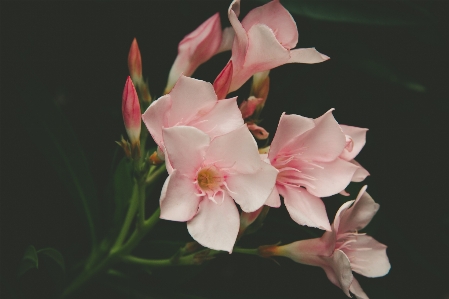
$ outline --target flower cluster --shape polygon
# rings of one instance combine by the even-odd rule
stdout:
[[[331,109],[316,119],[293,114],[282,114],[270,146],[259,150],[255,138],[265,140],[270,134],[260,124],[260,114],[267,99],[270,84],[269,70],[287,63],[319,63],[330,59],[313,48],[294,49],[299,41],[297,27],[290,13],[276,0],[252,10],[240,21],[240,0],[233,0],[227,13],[232,27],[221,29],[219,13],[212,16],[179,43],[178,55],[171,69],[164,95],[151,103],[147,84],[142,79],[141,55],[135,40],[129,55],[129,66],[132,80],[138,90],[128,78],[123,97],[123,116],[131,144],[128,148],[130,158],[139,156],[140,115],[139,94],[143,111],[142,120],[157,145],[157,150],[150,158],[152,164],[165,163],[169,175],[164,184],[160,198],[160,218],[173,221],[187,222],[187,229],[194,240],[203,246],[211,249],[232,252],[236,242],[258,217],[266,217],[265,207],[280,208],[282,195],[284,205],[295,223],[327,231],[321,238],[296,242],[281,246],[260,246],[260,256],[286,256],[300,263],[322,267],[331,281],[338,286],[349,296],[351,291],[357,298],[368,298],[352,275],[352,270],[370,278],[385,275],[390,267],[385,251],[386,247],[370,237],[357,232],[367,225],[380,206],[362,188],[356,200],[345,203],[338,212],[331,226],[322,198],[338,194],[349,195],[345,190],[349,183],[362,181],[370,174],[354,159],[364,146],[367,129],[341,125],[335,119]],[[218,75],[213,84],[190,77],[198,67],[216,54],[229,50],[233,51],[229,61]],[[236,97],[226,98],[229,93],[237,90],[252,77],[251,95],[238,106]]]

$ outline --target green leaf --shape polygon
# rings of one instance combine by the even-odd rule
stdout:
[[[23,90],[23,97],[25,101],[22,121],[35,145],[44,155],[56,171],[75,201],[76,206],[81,210],[87,223],[93,248],[96,248],[97,236],[97,232],[95,231],[96,213],[98,213],[97,193],[87,160],[78,142],[75,134],[71,126],[59,107],[51,99],[48,92],[43,90],[43,86],[33,81],[28,88]]]
[[[37,251],[37,252],[39,255],[43,255],[48,257],[54,261],[59,265],[63,272],[65,272],[65,264],[64,259],[61,253],[55,249],[51,248],[45,248]]]
[[[369,25],[406,26],[419,25],[431,21],[428,13],[419,7],[410,5],[406,2],[402,1],[381,2],[373,1],[317,1],[307,0],[303,1],[295,0],[283,0],[282,3],[290,13],[322,21],[338,22]]]
[[[18,272],[18,276],[22,276],[24,274],[29,270],[33,268],[38,269],[38,258],[37,253],[34,246],[30,245],[31,246],[28,246],[23,257],[19,266]]]
[[[125,216],[134,185],[132,175],[132,162],[128,158],[124,157],[119,163],[114,174],[113,183],[114,181],[114,201],[115,205],[114,214],[114,224],[118,224],[121,225]]]

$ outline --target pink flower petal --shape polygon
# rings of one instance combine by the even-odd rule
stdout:
[[[349,162],[354,164],[355,165],[359,166],[359,167],[354,174],[352,180],[354,182],[362,182],[366,177],[370,175],[370,173],[364,168],[358,162],[354,160],[349,161]]]
[[[220,73],[215,80],[213,84],[214,89],[218,99],[220,100],[225,98],[229,91],[229,88],[232,80],[233,72],[233,64],[232,60],[230,60],[223,70]]]
[[[375,203],[371,196],[366,192],[365,193],[366,187],[365,185],[360,191],[354,203],[350,208],[344,209],[340,208],[340,213],[335,216],[339,215],[339,226],[335,228],[337,228],[339,233],[342,233],[361,230],[368,225],[368,224],[377,212],[379,208],[379,204]]]
[[[344,190],[349,184],[354,174],[358,167],[351,163],[338,158],[333,161],[324,163],[320,162],[314,163],[317,165],[307,165],[300,168],[302,173],[298,175],[303,174],[314,179],[312,180],[303,180],[302,184],[307,188],[308,192],[319,197],[327,197],[338,193]]]
[[[342,249],[347,255],[351,262],[352,270],[367,277],[380,277],[386,275],[389,271],[391,267],[386,252],[387,246],[380,243],[370,236],[364,235],[357,235],[356,242],[351,243],[346,247]]]
[[[276,133],[271,144],[270,149],[268,156],[271,162],[276,157],[281,150],[285,147],[296,137],[315,127],[315,123],[312,119],[297,115],[288,115],[284,113],[281,116],[277,129]]]
[[[236,102],[237,98],[235,97],[233,98],[220,100],[216,104],[207,114],[191,123],[188,125],[194,126],[199,129],[208,134],[212,138],[228,133],[237,128],[242,126],[244,122],[243,121],[241,113],[238,107]]]
[[[343,160],[349,161],[353,160],[359,153],[362,149],[366,142],[366,133],[368,129],[355,127],[351,126],[341,125],[340,126],[342,130],[345,135],[349,136],[352,141],[352,148],[349,150],[345,148],[340,156]]]
[[[254,112],[258,106],[259,105],[263,103],[264,99],[262,98],[257,98],[253,96],[251,96],[248,98],[249,99],[242,102],[239,108],[241,110],[242,114],[242,118],[246,119],[247,118],[253,115]]]
[[[226,192],[223,202],[219,201],[219,204],[217,204],[207,198],[203,199],[200,204],[198,214],[191,220],[187,224],[188,230],[190,234],[197,242],[206,247],[216,250],[223,250],[231,253],[236,240],[240,224],[239,213],[235,204],[231,198]]]
[[[296,262],[307,265],[324,267],[328,264],[319,256],[326,256],[328,251],[327,244],[323,242],[320,238],[315,238],[313,239],[309,239],[298,241],[279,247],[279,255],[287,257],[291,259]]]
[[[354,277],[353,280],[349,290],[357,299],[369,299],[369,298],[363,290],[358,282]]]
[[[244,64],[247,49],[248,45],[248,40],[247,33],[238,19],[238,16],[240,12],[240,0],[234,0],[231,4],[228,10],[228,17],[231,24],[235,32],[235,36],[233,45],[232,50],[232,60],[234,64],[240,66]]]
[[[221,43],[218,50],[217,49],[217,54],[226,51],[231,50],[234,41],[235,33],[234,29],[231,27],[225,27],[227,28],[223,29]]]
[[[353,280],[353,277],[350,262],[347,256],[340,250],[336,250],[331,257],[325,258],[329,266],[323,268],[325,271],[327,276],[331,282],[340,287],[347,296],[350,297],[349,289]]]
[[[175,169],[166,181],[166,188],[162,193],[160,204],[161,212],[160,218],[163,219],[175,221],[187,221],[196,215],[200,201],[200,197],[196,195],[197,191],[191,179],[182,174],[177,170]]]
[[[306,160],[309,159],[314,161],[329,162],[335,160],[341,153],[346,145],[346,138],[332,114],[333,108],[317,119],[314,119],[315,126],[313,130],[309,130],[303,134],[298,136],[294,141],[288,145],[289,149],[298,151],[299,149],[302,153],[300,158]]]
[[[171,108],[168,114],[168,126],[170,127],[180,124],[186,124],[190,121],[199,117],[205,114],[211,110],[217,101],[217,97],[211,83],[183,76],[181,75],[170,93],[172,104]]]
[[[274,187],[278,171],[272,166],[264,162],[260,161],[260,168],[255,173],[245,174],[240,174],[240,173],[229,175],[226,181],[229,188],[231,197],[238,203],[244,212],[253,212],[262,206],[266,201],[270,195]]]
[[[248,39],[248,45],[244,62],[243,64],[234,63],[234,70],[232,82],[229,91],[231,92],[236,90],[242,86],[253,74],[271,69],[281,65],[287,63],[290,58],[289,50],[283,47],[276,38],[272,29],[263,24],[258,24],[251,27],[247,33]],[[234,55],[232,59],[234,60]]]
[[[252,26],[259,24],[265,24],[275,32],[276,39],[286,48],[290,49],[295,47],[298,41],[298,31],[294,20],[289,12],[281,5],[279,1],[271,1],[271,2],[251,10],[242,21],[242,25],[248,32]]]
[[[170,161],[171,166],[182,174],[192,178],[192,185],[197,172],[203,161],[203,157],[210,142],[209,136],[195,127],[182,126],[170,127],[172,128],[163,129],[163,135],[166,152]]]
[[[142,116],[142,119],[148,130],[152,136],[154,140],[158,146],[162,146],[163,142],[162,134],[162,130],[167,124],[166,114],[168,110],[169,110],[171,106],[171,102],[170,95],[166,95],[161,97],[157,100],[152,102],[150,106],[147,109]]]
[[[290,51],[290,58],[287,63],[302,63],[311,64],[320,63],[330,59],[329,57],[319,52],[314,48],[298,48],[300,49],[295,49]]]
[[[284,203],[292,219],[299,224],[311,227],[316,227],[321,229],[330,231],[331,229],[324,204],[320,198],[312,195],[302,188],[296,188],[285,186],[281,186],[277,186],[279,192],[284,198]]]
[[[166,89],[167,92],[169,92],[182,73],[186,76],[191,76],[198,67],[200,65],[208,60],[217,53],[222,42],[222,33],[219,13],[217,13],[208,19],[192,32],[184,37],[184,39],[179,43],[178,50],[178,55],[170,71],[168,82]]]
[[[281,206],[281,202],[278,190],[277,189],[275,185],[270,195],[264,204],[270,207],[277,208]]]
[[[220,168],[228,168],[241,173],[253,173],[259,170],[263,161],[260,159],[256,143],[254,139],[245,124],[230,133],[216,137],[212,140],[208,149],[207,150],[205,158],[205,164],[213,164]]]

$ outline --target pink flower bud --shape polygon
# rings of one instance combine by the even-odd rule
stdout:
[[[247,123],[248,128],[256,139],[260,140],[264,140],[268,138],[269,134],[264,128],[257,125],[253,123]]]
[[[133,42],[132,42],[128,57],[128,66],[131,78],[136,85],[143,83],[142,72],[142,66],[140,50],[139,49],[136,38],[134,38]]]
[[[128,76],[123,93],[122,98],[122,113],[125,126],[128,135],[132,145],[138,144],[140,136],[141,128],[141,113],[139,101],[135,88],[132,82],[131,77]]]
[[[268,74],[269,74],[269,70],[267,71],[259,72],[253,75],[253,80],[251,90],[251,95],[257,98],[261,98],[262,100],[260,104],[261,107],[263,107],[267,98],[269,90],[269,86],[270,80]]]
[[[257,107],[263,103],[264,99],[262,98],[257,98],[253,96],[249,96],[248,100],[242,102],[239,108],[242,114],[242,118],[244,119],[248,118],[253,115],[253,114]]]

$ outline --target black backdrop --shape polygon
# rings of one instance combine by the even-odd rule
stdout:
[[[263,126],[273,134],[282,111],[316,118],[331,108],[336,108],[334,115],[340,123],[369,128],[367,144],[357,160],[372,173],[366,181],[369,192],[382,207],[367,231],[387,246],[392,269],[386,277],[373,279],[356,276],[370,298],[448,298],[449,200],[447,193],[448,146],[447,105],[448,97],[448,54],[447,21],[448,5],[442,1],[369,1],[362,5],[353,1],[314,2],[282,1],[291,6],[299,31],[299,47],[314,47],[331,57],[330,61],[316,65],[286,65],[272,71],[270,94],[263,115]],[[144,77],[148,78],[152,94],[157,97],[162,93],[170,67],[176,55],[178,42],[207,18],[218,11],[224,25],[229,26],[226,13],[230,1],[174,1],[1,2],[1,297],[45,298],[54,295],[54,285],[72,279],[72,271],[56,279],[44,265],[21,280],[16,279],[17,266],[27,246],[56,248],[64,255],[68,269],[89,252],[88,233],[72,196],[64,185],[64,181],[37,144],[41,137],[33,127],[35,119],[47,119],[52,112],[44,107],[58,106],[68,120],[86,156],[98,192],[100,214],[107,215],[109,181],[118,154],[115,142],[124,131],[121,116],[121,94],[127,74],[127,55],[132,39],[136,36],[142,53]],[[173,275],[168,272],[142,273],[130,280],[101,277],[82,294],[82,298],[344,298],[344,294],[329,282],[321,269],[298,265],[286,259],[276,259],[279,265],[270,260],[233,254],[220,256],[201,269],[177,269]],[[310,237],[306,232],[283,218],[286,212],[281,209],[271,212],[262,231],[247,242],[254,246]],[[190,240],[184,223],[160,221],[153,238]],[[229,52],[218,55],[199,68],[193,76],[211,82],[229,59]],[[345,198],[337,196],[325,200],[330,220]],[[242,1],[242,16],[263,2]],[[144,241],[137,253],[146,257],[154,244]],[[236,94],[244,99],[250,87],[246,85]],[[354,194],[364,184],[356,184],[350,188]],[[156,190],[152,206],[157,204]],[[171,255],[162,250],[161,257]]]

